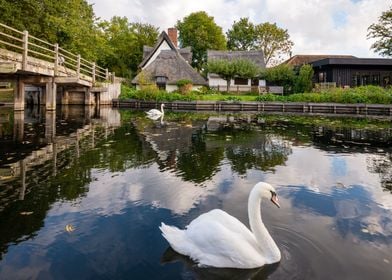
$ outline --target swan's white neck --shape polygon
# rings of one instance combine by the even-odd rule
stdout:
[[[161,107],[161,113],[164,114],[164,104],[162,102]]]
[[[263,185],[257,184],[252,190],[249,196],[248,207],[248,211],[250,227],[259,245],[259,248],[262,253],[267,259],[268,263],[274,263],[280,260],[281,254],[279,249],[266,228],[262,221],[261,212],[261,199],[260,192]]]

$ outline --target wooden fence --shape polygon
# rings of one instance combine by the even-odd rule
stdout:
[[[175,101],[173,102],[164,102],[166,109],[178,111],[207,111],[230,112],[279,113],[293,113],[302,114],[323,115],[327,116],[332,115],[363,116],[385,117],[392,118],[392,105],[364,104],[351,104],[329,103],[294,103],[272,102],[240,102],[218,101]],[[160,108],[160,102],[135,100],[124,100],[114,99],[112,105],[116,107],[141,109]]]
[[[61,67],[65,72],[66,76],[85,76],[91,78],[93,83],[96,81],[109,81],[113,75],[107,71],[109,70],[98,66],[95,62],[91,62],[83,58],[79,54],[75,54],[62,48],[57,44],[52,44],[31,35],[26,31],[21,31],[0,23],[0,49],[4,49],[21,55],[20,61],[22,65],[21,70],[27,70],[29,58],[33,58],[48,62],[53,64],[54,75],[58,76]]]

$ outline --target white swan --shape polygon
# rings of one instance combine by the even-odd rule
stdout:
[[[154,117],[158,118],[162,115],[164,115],[164,105],[162,102],[161,107],[161,111],[160,111],[156,109],[152,109],[146,112],[147,116],[151,118],[156,118]]]
[[[276,206],[280,207],[278,203],[277,196],[274,188],[269,183],[259,182],[253,188],[250,193],[248,201],[248,212],[251,231],[242,223],[234,217],[221,210],[216,209],[201,215],[190,223],[185,230],[181,230],[176,227],[165,225],[163,222],[160,227],[163,236],[169,243],[174,250],[181,254],[186,255],[201,266],[208,266],[224,268],[238,268],[247,269],[260,267],[266,264],[272,264],[280,261],[281,255],[280,251],[264,225],[261,218],[260,205],[262,197],[269,198]]]

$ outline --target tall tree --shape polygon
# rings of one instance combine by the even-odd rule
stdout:
[[[254,78],[260,74],[261,70],[255,63],[247,59],[223,60],[225,59],[215,59],[207,62],[207,71],[210,73],[214,73],[218,75],[227,82],[227,91],[229,91],[231,80],[236,77],[249,79],[250,78]]]
[[[379,18],[378,23],[371,24],[368,29],[368,33],[367,38],[377,39],[377,41],[371,45],[371,49],[377,52],[383,56],[392,56],[392,6],[387,11],[383,12]]]
[[[277,64],[283,60],[283,56],[289,54],[293,45],[287,30],[277,27],[276,23],[272,24],[267,22],[266,23],[260,24],[256,26],[255,31],[257,40],[256,44],[256,48],[262,50],[264,54],[265,64],[272,66]]]
[[[256,47],[256,41],[255,26],[251,21],[250,23],[248,18],[241,18],[238,22],[234,22],[231,28],[226,32],[227,38],[227,48],[230,50],[246,50],[244,51],[254,50]]]
[[[214,18],[210,16],[204,11],[199,12],[191,13],[181,21],[177,21],[176,27],[179,31],[179,40],[182,47],[191,47],[193,55],[192,58],[192,66],[196,67],[200,71],[207,59],[207,50],[226,50],[226,40],[221,27],[220,27],[214,22]]]
[[[137,23],[130,23],[126,17],[114,17],[109,21],[103,21],[100,25],[105,35],[109,49],[105,56],[102,56],[100,62],[106,67],[120,76],[129,78],[134,76],[138,70],[138,66],[142,60],[143,52],[143,45],[154,45],[158,37],[158,28],[155,27],[149,24]]]

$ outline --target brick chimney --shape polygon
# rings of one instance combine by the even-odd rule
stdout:
[[[177,33],[177,29],[173,27],[172,28],[168,28],[168,35],[170,39],[176,48],[178,47]]]

